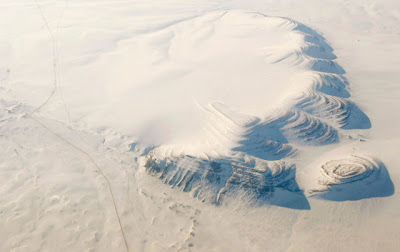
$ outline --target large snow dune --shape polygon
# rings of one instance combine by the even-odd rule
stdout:
[[[184,1],[23,0],[19,1],[2,0],[0,7],[0,251],[345,251],[397,251],[400,244],[399,158],[400,96],[400,6],[396,0],[344,0]]]

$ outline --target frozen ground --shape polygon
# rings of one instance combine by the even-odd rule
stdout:
[[[0,4],[0,242],[0,251],[285,251],[396,251],[400,243],[399,158],[400,96],[400,4],[394,1],[88,1],[3,0]]]

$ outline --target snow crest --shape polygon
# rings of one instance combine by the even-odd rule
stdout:
[[[266,32],[272,31],[284,31],[285,43],[261,46],[260,53],[264,57],[265,69],[279,65],[297,71],[284,98],[273,106],[257,116],[244,113],[239,109],[232,109],[221,101],[210,102],[209,106],[202,106],[208,117],[205,129],[207,134],[187,145],[172,144],[159,146],[144,156],[143,166],[148,172],[170,186],[180,188],[186,192],[192,192],[194,197],[213,203],[220,203],[223,199],[222,195],[237,193],[238,189],[251,199],[272,204],[280,195],[274,191],[281,190],[285,191],[293,202],[284,206],[301,209],[305,202],[297,200],[305,196],[296,181],[296,159],[299,150],[306,146],[320,146],[339,142],[346,130],[371,128],[371,124],[368,117],[350,100],[347,88],[349,84],[344,75],[345,71],[338,64],[332,49],[321,35],[310,28],[291,19],[278,17],[269,17],[258,13],[238,12],[224,12],[216,19],[200,17],[180,25],[178,37],[188,31],[194,22],[198,28],[206,19],[207,26],[212,25],[224,24],[223,29],[219,29],[224,39],[219,36],[214,28],[207,36],[207,40],[214,36],[226,42],[231,38],[250,36],[252,31]],[[376,171],[375,166],[356,160],[357,165],[349,165],[347,173],[360,172],[360,176],[366,176],[372,171]],[[335,175],[331,179],[339,179],[336,168],[331,172],[334,162],[324,166],[326,174]],[[192,148],[200,142],[206,142],[207,148]],[[202,42],[196,40],[200,51]],[[341,184],[347,178],[342,178],[337,184]],[[230,50],[228,46],[220,50]],[[241,19],[241,26],[236,22]],[[272,84],[265,80],[267,86]],[[178,44],[171,43],[177,48]]]

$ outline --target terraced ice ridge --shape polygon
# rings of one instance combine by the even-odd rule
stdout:
[[[231,195],[240,195],[250,201],[302,209],[309,207],[304,195],[296,181],[296,160],[301,159],[301,152],[304,146],[322,146],[340,142],[347,130],[371,128],[370,119],[351,101],[344,69],[337,63],[331,47],[322,36],[312,29],[288,18],[266,16],[259,13],[230,11],[226,12],[215,12],[173,25],[158,33],[169,34],[168,43],[157,44],[156,48],[162,48],[165,53],[163,60],[169,64],[187,64],[192,69],[182,77],[168,81],[180,86],[183,82],[198,93],[192,95],[197,111],[201,118],[196,129],[196,137],[183,138],[158,145],[150,151],[143,152],[142,167],[150,174],[157,177],[167,185],[188,192],[203,201],[219,204]],[[346,183],[358,187],[358,181],[373,179],[379,187],[389,178],[382,175],[386,170],[372,159],[355,156],[345,160],[329,161],[322,167],[321,190],[309,190],[315,193],[325,192],[325,199],[338,200],[357,199],[373,196],[383,196],[389,193],[356,193],[352,197],[326,196],[332,191]],[[219,83],[224,83],[230,89],[220,89]],[[241,47],[240,43],[249,43],[252,47]],[[188,55],[199,56],[190,59]]]

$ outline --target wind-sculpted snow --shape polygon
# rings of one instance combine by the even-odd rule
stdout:
[[[344,98],[333,96],[328,95],[321,93],[315,92],[310,94],[304,95],[304,96],[297,105],[297,107],[310,114],[323,118],[332,118],[333,122],[337,123],[340,128],[347,124],[347,122],[351,114],[352,105],[349,101]]]
[[[288,18],[270,17],[257,13],[230,11],[210,14],[177,24],[176,28],[168,28],[168,59],[185,60],[192,50],[205,51],[200,59],[189,60],[190,64],[207,59],[206,52],[222,53],[222,57],[229,57],[228,62],[237,60],[234,55],[244,55],[249,51],[249,57],[262,57],[264,62],[250,64],[261,64],[262,69],[287,69],[287,73],[294,73],[293,77],[284,82],[288,86],[284,93],[270,94],[276,90],[271,88],[282,84],[270,83],[270,79],[265,79],[265,94],[269,96],[255,110],[259,111],[264,106],[264,112],[257,112],[252,116],[250,108],[243,112],[242,107],[252,108],[252,97],[241,96],[247,103],[230,101],[225,103],[226,94],[215,100],[208,100],[208,105],[198,103],[206,118],[199,139],[183,144],[162,145],[145,154],[143,165],[150,174],[159,178],[166,184],[190,192],[199,199],[216,204],[221,202],[225,195],[233,195],[241,190],[250,199],[286,207],[308,209],[308,203],[304,203],[304,196],[296,181],[296,159],[301,158],[299,152],[305,145],[316,147],[340,142],[340,138],[347,129],[364,129],[372,127],[369,118],[351,101],[344,69],[338,64],[332,48],[321,35],[310,28]],[[331,161],[322,167],[326,178],[322,184],[328,188],[340,187],[344,184],[352,184],[361,179],[378,181],[378,177],[384,173],[384,168],[367,159],[354,157],[347,161]],[[265,37],[261,36],[252,49],[230,46],[230,40],[242,39],[250,41],[264,32]],[[251,78],[242,82],[243,90],[251,90]],[[207,69],[210,73],[217,71],[220,65],[216,64],[213,69]],[[277,41],[269,40],[263,45],[262,39],[270,39],[275,37]],[[213,41],[218,48],[210,49],[212,45],[209,41]],[[232,103],[236,104],[234,110],[227,104]],[[202,79],[207,72],[197,78]],[[287,203],[280,202],[284,197]],[[329,198],[327,191],[324,197]],[[254,98],[254,104],[259,101]],[[278,192],[285,192],[285,196]]]
[[[396,110],[400,105],[399,40],[400,6],[396,0],[356,1],[256,1],[252,0],[226,1],[92,1],[1,0],[0,5],[0,141],[0,251],[323,251],[397,251],[400,244],[400,203],[396,186],[400,186],[400,140],[398,131],[400,120]],[[283,15],[295,18],[275,17],[267,15]]]
[[[189,155],[173,156],[158,158],[157,149],[152,151],[146,156],[144,166],[149,173],[161,179],[164,183],[174,187],[180,188],[185,192],[192,192],[193,196],[198,198],[203,201],[217,204],[221,204],[225,197],[233,196],[237,193],[244,193],[248,200],[254,199],[278,205],[285,204],[278,201],[274,196],[275,191],[284,191],[293,198],[296,198],[295,204],[285,206],[296,208],[306,208],[307,204],[303,201],[304,197],[296,182],[295,178],[296,170],[294,165],[290,165],[283,161],[267,161],[248,156],[223,158],[219,159],[215,158],[206,159],[198,158]]]
[[[371,176],[378,168],[378,164],[373,160],[368,160],[368,159],[356,156],[352,156],[351,158],[338,160],[333,160],[328,162],[322,166],[322,173],[327,180],[322,180],[322,184],[325,184],[329,186],[334,185],[341,184],[350,183],[364,179]]]
[[[379,161],[373,158],[365,156],[357,156],[353,155],[342,159],[328,161],[328,162],[321,166],[321,176],[318,182],[320,187],[319,189],[311,190],[311,194],[314,194],[319,197],[326,199],[338,201],[349,200],[356,200],[371,197],[380,197],[392,195],[394,191],[394,188],[385,166]]]
[[[311,72],[307,73],[306,77],[309,78],[312,83],[311,90],[330,95],[345,98],[351,97],[347,89],[349,84],[346,78],[342,75],[332,74],[321,72]]]
[[[317,117],[311,115],[300,111],[293,110],[283,117],[273,122],[276,126],[281,128],[289,137],[293,137],[298,140],[306,143],[310,143],[314,145],[325,144],[336,142],[338,138],[337,130],[328,124],[322,121]]]

